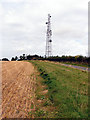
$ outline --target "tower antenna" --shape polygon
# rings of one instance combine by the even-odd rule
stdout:
[[[48,15],[48,22],[46,22],[47,26],[46,39],[46,45],[45,56],[48,57],[52,56],[52,42],[51,38],[52,34],[51,25],[50,19],[51,17],[49,13]]]

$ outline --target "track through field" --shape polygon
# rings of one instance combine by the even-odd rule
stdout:
[[[30,112],[31,110],[31,104],[34,104],[35,92],[35,81],[34,72],[34,68],[32,64],[28,62],[14,61],[10,61],[8,62],[2,62],[2,118],[6,117],[9,118],[23,118],[27,117],[29,111]]]

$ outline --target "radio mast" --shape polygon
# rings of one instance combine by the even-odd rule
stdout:
[[[46,40],[46,45],[45,56],[48,57],[52,56],[52,42],[51,38],[52,34],[51,25],[50,19],[51,17],[49,13],[48,15],[48,22],[46,22],[47,26]]]

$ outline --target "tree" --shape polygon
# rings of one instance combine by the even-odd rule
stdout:
[[[23,60],[23,56],[20,56],[20,60]]]
[[[16,55],[14,59],[14,57],[12,57],[11,61],[15,61],[19,59],[18,58]]]
[[[12,57],[11,61],[15,61],[14,57]]]
[[[6,58],[3,58],[2,61],[10,61]]]
[[[18,57],[16,55],[15,60],[18,60]]]
[[[23,56],[23,60],[25,60],[25,54],[23,54],[22,58]]]

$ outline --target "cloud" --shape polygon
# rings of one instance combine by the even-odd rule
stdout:
[[[3,2],[8,3],[19,3],[25,1],[23,0],[1,0],[1,2],[2,2],[5,3]]]
[[[35,0],[2,0],[0,4],[0,11],[2,11],[0,14],[0,24],[2,25],[1,30],[2,28],[1,32],[2,38],[1,36],[2,44],[2,57],[6,56],[10,58],[15,55],[24,54],[22,53],[31,54],[36,54],[43,55],[43,57],[45,53],[46,31],[46,26],[45,22],[47,21],[47,14],[50,13],[52,17],[51,18],[52,30],[53,34],[52,38],[53,42],[52,45],[53,51],[53,55],[59,55],[66,54],[75,55],[79,54],[86,55],[88,46],[87,42],[88,40],[88,1],[86,0],[77,0],[79,1],[73,0],[64,1],[62,0]]]

